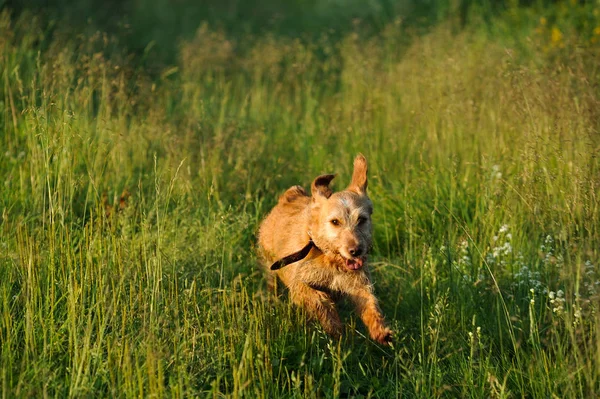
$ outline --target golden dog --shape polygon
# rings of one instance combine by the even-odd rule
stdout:
[[[317,318],[327,333],[338,337],[342,331],[342,325],[333,300],[341,294],[349,297],[373,339],[383,344],[391,343],[392,331],[386,326],[373,290],[366,264],[368,250],[371,246],[372,232],[371,215],[374,207],[367,195],[367,160],[360,154],[355,158],[352,181],[346,190],[334,194],[328,185],[335,175],[323,175],[316,178],[311,185],[312,197],[300,186],[291,187],[279,198],[278,203],[261,224],[259,232],[259,245],[271,280],[276,275],[289,290],[292,301],[306,309],[312,316]]]

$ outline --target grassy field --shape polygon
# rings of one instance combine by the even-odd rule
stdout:
[[[362,34],[360,23],[337,39],[326,32],[309,40],[273,34],[234,37],[203,24],[194,37],[175,43],[176,63],[147,71],[151,50],[131,56],[111,34],[74,34],[25,11],[19,16],[3,12],[0,19],[0,397],[380,397],[598,397],[600,393],[600,75],[600,4],[560,2],[549,8],[515,8],[487,21],[473,11],[466,27],[451,17],[420,33],[396,21],[371,34]],[[346,303],[341,306],[347,329],[339,341],[330,338],[284,297],[276,298],[268,291],[256,255],[256,231],[261,220],[286,188],[297,183],[307,187],[318,173],[338,172],[338,189],[350,179],[352,158],[361,151],[370,161],[370,194],[374,204],[374,247],[370,259],[375,288],[388,322],[396,332],[393,347],[382,347],[367,338],[365,329]]]

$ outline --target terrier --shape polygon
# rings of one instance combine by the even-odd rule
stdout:
[[[288,288],[292,301],[305,309],[310,315],[318,320],[328,334],[336,337],[341,335],[343,327],[333,299],[345,294],[354,305],[358,314],[366,326],[372,339],[382,344],[390,344],[393,333],[386,325],[375,296],[367,265],[367,254],[371,246],[372,236],[371,215],[374,207],[367,194],[367,160],[361,153],[355,159],[351,183],[345,191],[333,193],[329,186],[335,174],[319,175],[312,183],[310,197],[301,186],[293,186],[280,196],[277,204],[267,216],[260,227],[258,240],[265,266],[269,268],[268,275],[270,279],[278,278]]]

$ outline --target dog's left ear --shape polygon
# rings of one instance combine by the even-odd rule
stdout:
[[[326,175],[322,175],[317,177],[313,182],[311,186],[311,191],[314,200],[320,197],[328,198],[332,195],[332,191],[329,185],[335,176],[334,174],[328,174]]]
[[[358,154],[354,161],[354,168],[351,182],[348,188],[350,190],[356,192],[360,194],[366,194],[367,190],[367,161],[363,154]]]

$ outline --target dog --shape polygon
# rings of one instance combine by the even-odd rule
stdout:
[[[367,159],[360,153],[354,160],[354,168],[351,182],[346,190],[334,193],[329,186],[335,175],[329,174],[318,176],[311,184],[311,196],[300,186],[292,186],[280,196],[277,204],[266,217],[259,228],[258,240],[261,256],[267,269],[267,277],[272,281],[277,278],[288,288],[291,300],[319,321],[326,333],[335,337],[341,336],[343,326],[335,306],[335,299],[346,295],[354,305],[357,313],[366,326],[372,339],[382,344],[391,344],[392,331],[387,327],[374,292],[367,266],[367,256],[372,240],[372,220],[373,205],[367,194]]]

